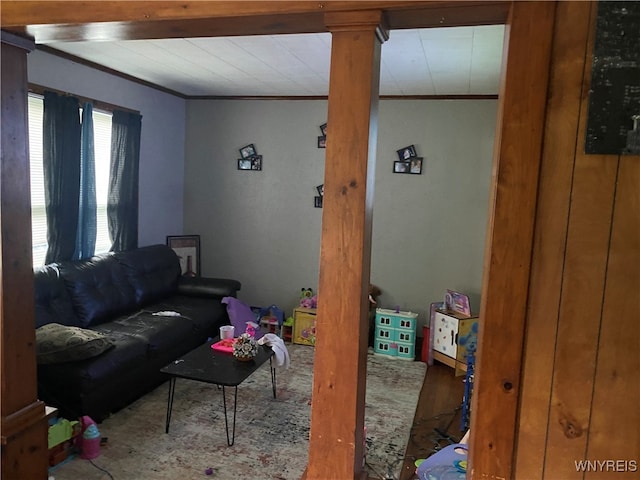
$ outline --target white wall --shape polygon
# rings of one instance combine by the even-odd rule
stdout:
[[[316,185],[323,183],[325,150],[317,148],[318,127],[326,121],[327,101],[295,100],[193,100],[187,102],[185,173],[185,233],[201,234],[202,244],[202,270],[205,275],[237,278],[243,285],[239,297],[252,305],[277,304],[291,313],[302,287],[317,288],[322,211],[313,206]],[[447,287],[470,294],[473,309],[478,310],[479,303],[497,101],[448,101],[382,100],[380,104],[373,226],[371,281],[383,289],[380,305],[418,312],[423,323],[431,301],[441,301]],[[424,159],[423,175],[392,174],[393,161],[397,159],[396,150],[412,144]],[[263,157],[263,172],[237,170],[238,149],[252,142]]]
[[[266,305],[276,303],[284,308],[292,306],[302,286],[317,289],[320,243],[321,209],[314,208],[315,186],[323,183],[325,149],[317,149],[318,126],[326,122],[326,101],[274,101],[194,100],[187,102],[187,142],[185,159],[185,231],[201,235],[202,251],[202,271],[204,275],[238,278],[243,284],[239,297],[253,305]],[[250,143],[254,144],[258,153],[263,155],[263,171],[237,171],[238,148]]]
[[[28,78],[31,83],[139,111],[142,116],[142,126],[140,156],[139,215],[139,246],[165,242],[167,235],[182,234],[183,215],[184,159],[185,129],[185,100],[181,98],[88,67],[59,57],[36,50],[28,55]]]
[[[380,300],[386,308],[398,306],[403,310],[418,311],[424,321],[430,302],[442,301],[447,287],[470,295],[472,310],[479,311],[486,226],[489,208],[489,193],[497,101],[489,100],[471,101],[463,100],[405,101],[382,101],[380,106],[373,230],[371,280],[385,291]],[[415,144],[417,155],[424,157],[422,175],[400,175],[392,173],[392,161],[397,158],[395,150],[411,144]]]

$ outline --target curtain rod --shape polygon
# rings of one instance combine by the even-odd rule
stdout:
[[[111,112],[118,110],[136,114],[140,114],[139,111],[132,109],[85,97],[40,85],[29,83],[28,85],[29,91],[43,96],[45,91],[50,91],[60,95],[77,97],[81,103],[88,102],[93,104],[94,108]]]

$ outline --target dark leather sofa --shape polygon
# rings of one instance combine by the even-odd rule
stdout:
[[[100,422],[112,412],[119,410],[166,380],[159,369],[217,334],[221,325],[230,323],[222,297],[235,296],[242,285],[236,280],[181,276],[179,260],[174,251],[165,245],[155,245],[128,251],[100,255],[87,260],[63,262],[35,269],[35,310],[36,328],[52,322],[105,333],[113,346],[93,358],[38,365],[38,390],[40,399],[59,409],[61,415],[71,419],[86,414]],[[161,316],[152,314],[166,311],[178,312],[180,316]]]

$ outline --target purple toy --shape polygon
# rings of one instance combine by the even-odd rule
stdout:
[[[255,313],[252,311],[250,306],[234,297],[226,296],[220,302],[226,305],[227,312],[232,325],[235,327],[235,331],[238,335],[246,331],[248,322],[256,323],[257,319]],[[254,338],[257,340],[263,336],[264,332],[259,328],[255,328]]]

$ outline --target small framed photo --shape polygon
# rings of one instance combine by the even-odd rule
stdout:
[[[394,164],[393,173],[402,173],[404,174],[409,173],[410,169],[410,164],[409,162],[401,161],[394,161]]]
[[[238,165],[237,169],[240,170],[251,170],[252,162],[251,163],[251,158],[242,158],[237,160],[238,161]]]
[[[200,235],[181,235],[179,236],[167,236],[166,239],[167,245],[175,252],[179,259],[182,275],[187,276],[200,276]]]
[[[250,156],[251,166],[251,170],[257,171],[261,171],[262,169],[262,155],[255,155],[251,157]]]
[[[317,147],[320,148],[326,148],[326,136],[318,136],[317,139]]]
[[[410,163],[409,173],[412,174],[422,174],[423,158],[421,157],[412,157],[409,163]]]
[[[314,207],[317,208],[322,208],[323,204],[323,196],[315,196],[314,199]]]
[[[327,133],[327,123],[325,123],[319,126],[319,127],[321,131],[322,135],[322,136],[326,137]]]
[[[257,154],[254,144],[250,144],[243,147],[239,150],[242,158],[248,158]]]
[[[245,170],[253,170],[258,171],[262,170],[262,155],[253,155],[253,156],[243,159],[249,162],[249,168],[242,169]]]
[[[323,184],[316,186],[316,189],[319,195],[322,196],[323,196],[324,192],[324,184]]]
[[[410,145],[399,150],[397,150],[398,157],[400,161],[406,161],[413,157],[417,156],[416,152],[415,147],[414,145]]]

